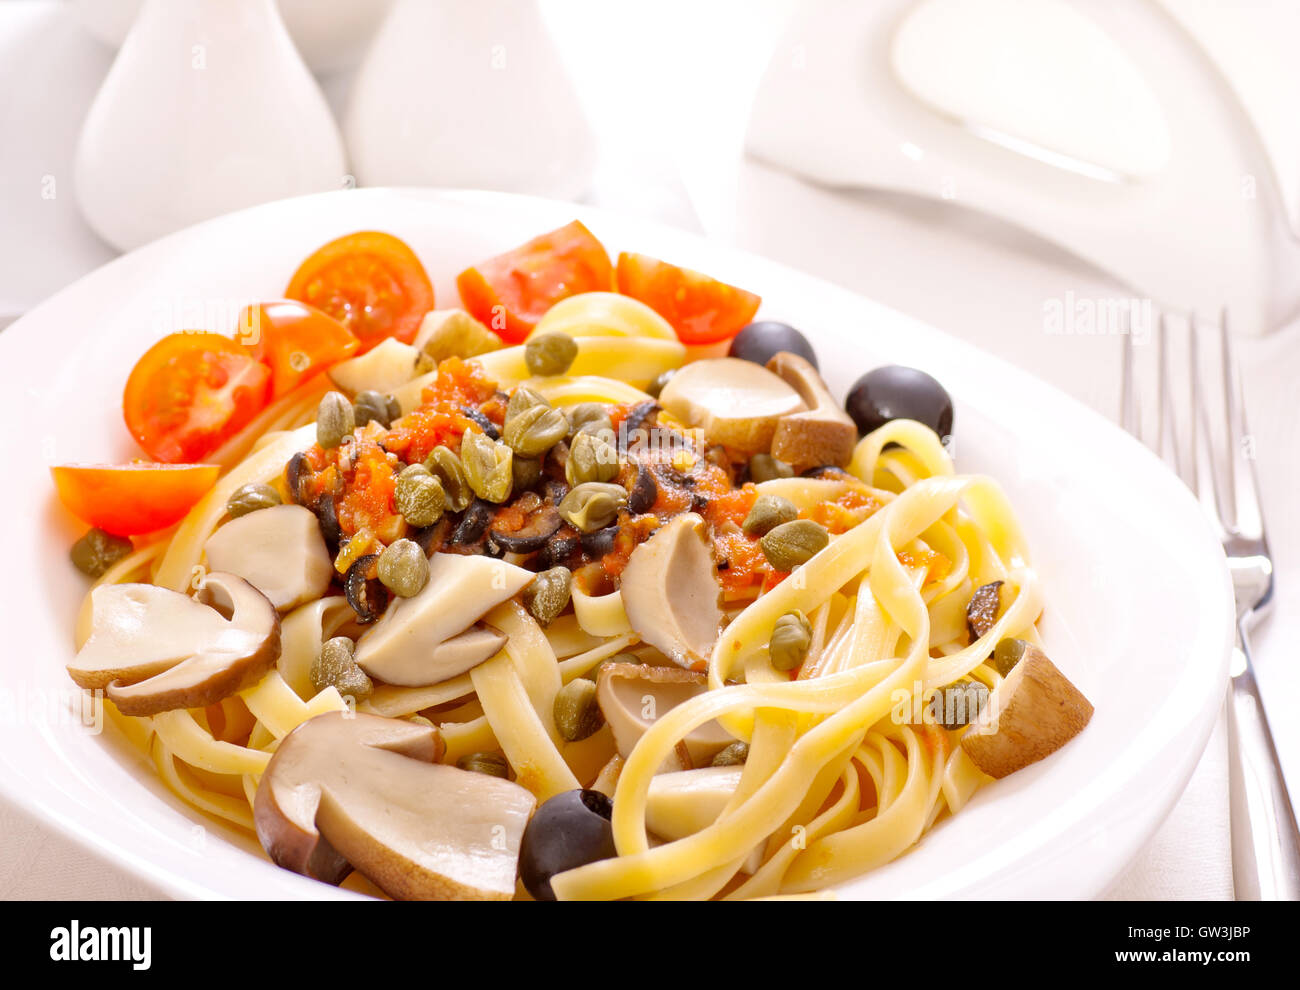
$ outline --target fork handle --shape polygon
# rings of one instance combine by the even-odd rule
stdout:
[[[1238,620],[1236,645],[1241,655],[1235,657],[1228,706],[1230,765],[1230,821],[1235,895],[1238,900],[1300,900],[1300,832],[1254,676],[1249,644],[1243,624]]]

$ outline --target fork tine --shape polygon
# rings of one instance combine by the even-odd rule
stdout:
[[[1189,355],[1191,378],[1192,416],[1192,489],[1201,503],[1203,509],[1218,532],[1220,539],[1224,537],[1224,525],[1220,516],[1216,494],[1218,483],[1215,476],[1212,442],[1204,400],[1199,358],[1199,335],[1196,316],[1194,311],[1189,318]]]
[[[1236,534],[1250,538],[1263,538],[1264,532],[1251,445],[1253,440],[1248,431],[1246,420],[1240,373],[1232,347],[1226,306],[1220,316],[1220,331],[1225,411],[1228,435],[1229,489],[1232,495],[1233,513],[1229,529]]]
[[[1122,427],[1140,441],[1141,437],[1141,427],[1134,386],[1134,346],[1127,311],[1122,316],[1121,336],[1123,341],[1122,360],[1121,399],[1120,419]]]
[[[1159,323],[1157,343],[1158,348],[1157,425],[1156,452],[1167,462],[1171,460],[1176,474],[1183,478],[1183,461],[1176,430],[1173,399],[1169,386],[1169,368],[1168,323],[1166,315],[1162,312]]]

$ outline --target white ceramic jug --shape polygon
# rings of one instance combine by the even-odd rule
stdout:
[[[589,127],[534,0],[398,0],[359,68],[343,129],[358,182],[365,185],[425,185],[503,190],[572,199],[582,195],[590,181],[595,149]]]
[[[338,188],[347,180],[342,141],[324,98],[289,37],[273,0],[147,0],[89,111],[79,139],[74,166],[75,193],[84,217],[100,236],[124,251],[203,219],[273,199]]]

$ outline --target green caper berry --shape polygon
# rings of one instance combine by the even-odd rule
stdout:
[[[811,626],[805,615],[798,609],[783,614],[776,622],[769,643],[769,652],[772,664],[778,670],[787,671],[795,669],[801,665],[806,657],[811,644],[812,632]]]
[[[606,429],[613,433],[612,420],[607,409],[603,404],[596,402],[583,402],[568,408],[565,413],[569,423],[569,438],[575,437],[579,432],[594,432],[598,433]]]
[[[626,506],[627,492],[621,485],[606,483],[588,482],[576,486],[567,493],[558,506],[558,512],[563,518],[581,532],[590,533],[609,525],[615,521],[619,510]]]
[[[619,458],[617,449],[601,437],[585,431],[579,433],[571,443],[565,466],[565,477],[571,487],[590,482],[608,482],[618,475],[619,469]]]
[[[473,499],[473,494],[469,486],[461,459],[446,446],[437,446],[425,460],[424,465],[441,484],[444,492],[446,509],[455,512],[463,511]]]
[[[441,517],[445,509],[446,497],[441,483],[422,463],[406,467],[398,476],[395,486],[394,506],[410,526],[423,527],[431,525]]]
[[[555,697],[553,715],[557,730],[566,741],[577,741],[590,737],[604,725],[605,719],[596,699],[596,685],[589,680],[577,678],[562,687]]]
[[[805,563],[829,543],[829,534],[825,527],[813,521],[800,519],[780,524],[767,532],[760,540],[760,546],[766,558],[775,570],[788,572]]]
[[[940,689],[936,690],[932,696],[932,713],[936,723],[948,729],[959,729],[976,720],[987,701],[990,691],[982,682],[964,677]]]
[[[571,594],[570,587],[572,575],[570,570],[563,566],[557,566],[539,573],[522,592],[523,604],[542,626],[548,626],[564,609],[569,603]]]
[[[517,494],[529,490],[540,480],[542,473],[542,464],[540,458],[532,458],[516,456],[512,458],[512,492]]]
[[[330,391],[325,394],[318,407],[316,424],[317,442],[324,449],[329,449],[339,446],[345,437],[352,435],[356,425],[352,404],[338,391]]]
[[[489,502],[502,503],[509,498],[513,481],[512,468],[513,451],[508,445],[494,441],[479,431],[467,431],[462,438],[461,459],[468,486],[477,496]]]
[[[511,419],[534,405],[541,405],[549,408],[552,404],[538,392],[526,386],[521,386],[515,389],[508,402],[505,417],[506,421]]]
[[[777,526],[798,519],[798,509],[793,503],[783,497],[766,494],[757,497],[743,523],[744,532],[751,535],[762,536]]]
[[[73,544],[70,551],[71,560],[80,571],[93,578],[99,578],[112,566],[133,552],[134,546],[129,539],[113,535],[99,528],[92,528]]]
[[[1008,676],[1016,664],[1020,661],[1029,645],[1025,640],[1012,638],[1005,638],[998,643],[991,658],[986,662],[1003,677]]]
[[[504,757],[494,752],[475,752],[460,757],[457,761],[457,767],[463,770],[479,773],[504,779],[509,779],[509,769],[508,764]]]
[[[568,434],[568,422],[560,410],[535,404],[512,418],[506,420],[503,432],[503,441],[520,456],[537,457],[542,455]]]
[[[399,597],[410,598],[418,594],[428,581],[429,564],[424,552],[415,541],[403,538],[396,541],[383,550],[377,562],[377,575],[381,583]]]
[[[378,421],[386,430],[390,427],[393,420],[400,416],[400,407],[393,396],[373,390],[365,390],[358,393],[353,402],[355,424],[357,428],[362,427],[373,421]]]
[[[345,696],[351,696],[358,701],[368,698],[373,690],[373,682],[355,662],[353,641],[346,637],[335,637],[324,643],[310,670],[310,679],[314,690],[320,691],[332,686]]]
[[[742,765],[746,762],[749,750],[749,744],[742,742],[735,742],[727,746],[716,754],[711,762],[711,766],[720,767]]]
[[[535,376],[553,376],[562,375],[569,370],[578,353],[578,343],[566,333],[550,332],[531,337],[525,344],[524,359],[530,373]]]
[[[620,652],[601,661],[583,676],[594,682],[597,681],[600,671],[605,665],[627,663],[640,665],[643,661],[633,653],[624,652]]]
[[[266,484],[251,483],[242,486],[230,495],[226,503],[226,512],[233,519],[258,510],[280,505],[282,501],[276,489]]]
[[[750,480],[756,483],[782,478],[789,478],[794,476],[794,471],[791,465],[768,454],[761,453],[753,456],[749,462],[749,470]]]
[[[652,380],[645,390],[647,394],[654,398],[658,398],[666,385],[676,373],[676,369],[670,369],[661,373]]]

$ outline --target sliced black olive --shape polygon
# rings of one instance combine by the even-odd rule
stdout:
[[[953,424],[953,402],[941,384],[930,375],[918,369],[893,365],[875,369],[861,376],[849,391],[845,405],[847,412],[864,435],[895,419],[912,419],[927,425],[941,437],[951,436]]]
[[[449,515],[444,514],[439,520],[431,525],[415,530],[410,537],[429,556],[441,549],[447,541],[452,529],[452,521]]]
[[[344,584],[346,599],[356,614],[359,622],[367,624],[376,621],[388,605],[389,591],[377,578],[367,579],[366,574],[378,559],[378,554],[368,554],[357,559],[348,569]]]
[[[300,452],[293,455],[286,467],[286,482],[289,493],[294,502],[301,505],[306,505],[309,501],[306,497],[306,482],[309,481],[314,472],[304,453]]]
[[[625,447],[627,440],[635,431],[653,427],[654,423],[650,422],[651,416],[656,416],[660,409],[659,404],[652,400],[646,400],[632,407],[623,421],[623,429],[620,429],[620,445]]]
[[[582,789],[563,792],[544,802],[529,821],[522,838],[519,859],[519,877],[528,892],[539,901],[556,900],[551,884],[552,877],[567,870],[616,855],[611,823],[612,801],[600,791]]]
[[[966,614],[967,623],[972,641],[984,635],[995,623],[1000,607],[1000,589],[1003,583],[999,580],[981,586],[974,591],[967,605]]]
[[[496,506],[481,499],[475,499],[468,507],[448,540],[451,544],[461,546],[477,543],[487,531],[495,515]]]
[[[704,493],[698,492],[693,492],[691,498],[691,511],[699,513],[704,511],[708,506],[710,499]]]
[[[331,556],[337,554],[342,541],[342,534],[337,515],[337,509],[333,496],[325,492],[312,507],[317,519],[319,528]]]
[[[565,481],[548,478],[542,481],[540,488],[541,495],[553,504],[558,505],[568,493],[569,487]]]
[[[530,514],[523,528],[514,532],[505,532],[494,529],[490,530],[488,537],[488,545],[496,545],[506,552],[525,554],[539,550],[562,526],[564,522],[555,505],[549,502],[544,502],[541,507]]]
[[[583,551],[594,560],[600,558],[613,551],[619,527],[616,523],[590,533],[582,534],[581,539],[581,546]]]
[[[498,428],[485,414],[471,406],[462,406],[460,412],[478,425],[483,433],[491,439],[500,440],[500,432]]]
[[[635,481],[628,497],[627,508],[632,514],[640,514],[648,511],[654,504],[658,496],[658,487],[655,481],[653,472],[644,464],[639,464]]]
[[[815,368],[819,368],[818,359],[810,343],[802,333],[787,324],[775,321],[761,321],[750,324],[741,330],[732,341],[729,350],[729,356],[753,362],[765,366],[774,355],[783,351],[804,357]]]
[[[561,536],[555,536],[544,545],[539,552],[536,559],[536,566],[538,570],[547,570],[553,567],[565,564],[580,550],[581,545],[579,537],[573,533]]]

